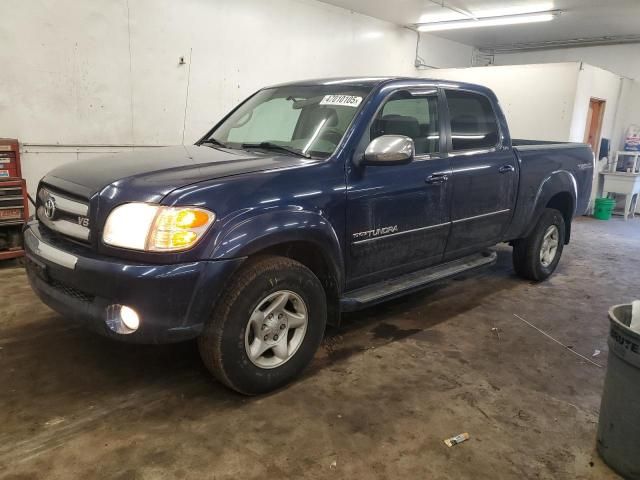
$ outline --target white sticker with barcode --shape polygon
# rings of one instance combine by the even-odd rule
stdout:
[[[320,101],[319,105],[342,106],[347,106],[355,108],[359,106],[363,98],[359,96],[343,95],[325,95],[321,101]]]

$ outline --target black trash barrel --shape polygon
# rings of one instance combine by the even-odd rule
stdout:
[[[609,311],[610,326],[608,363],[600,412],[597,439],[597,449],[604,461],[626,479],[640,480],[640,334],[630,329],[632,305],[627,304],[612,307]]]

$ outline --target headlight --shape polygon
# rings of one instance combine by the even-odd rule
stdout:
[[[117,207],[111,212],[106,222],[103,234],[103,242],[108,245],[130,249],[150,251],[176,251],[188,249],[197,243],[215,219],[215,214],[204,209],[193,207],[170,207],[141,203],[128,203]]]

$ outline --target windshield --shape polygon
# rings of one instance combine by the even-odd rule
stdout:
[[[325,158],[332,154],[341,140],[363,100],[369,92],[371,88],[335,85],[321,85],[317,86],[289,86],[265,89],[259,92],[242,105],[219,126],[208,139],[208,142],[232,148],[264,148],[286,153]]]

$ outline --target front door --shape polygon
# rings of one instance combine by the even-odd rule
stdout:
[[[365,146],[373,139],[384,134],[405,135],[414,140],[416,154],[413,162],[407,165],[350,167],[348,172],[347,205],[347,248],[348,288],[354,288],[382,279],[388,278],[441,261],[449,231],[449,209],[448,186],[449,162],[444,153],[446,144],[443,136],[440,111],[442,102],[435,88],[428,91],[423,90],[419,92],[397,91],[387,98],[376,115],[360,144]]]
[[[499,242],[512,217],[517,193],[518,168],[515,155],[510,147],[504,148],[498,122],[490,100],[485,96],[478,93],[459,90],[449,90],[444,93],[447,99],[450,130],[451,192],[451,234],[447,243],[445,259],[456,258]]]

